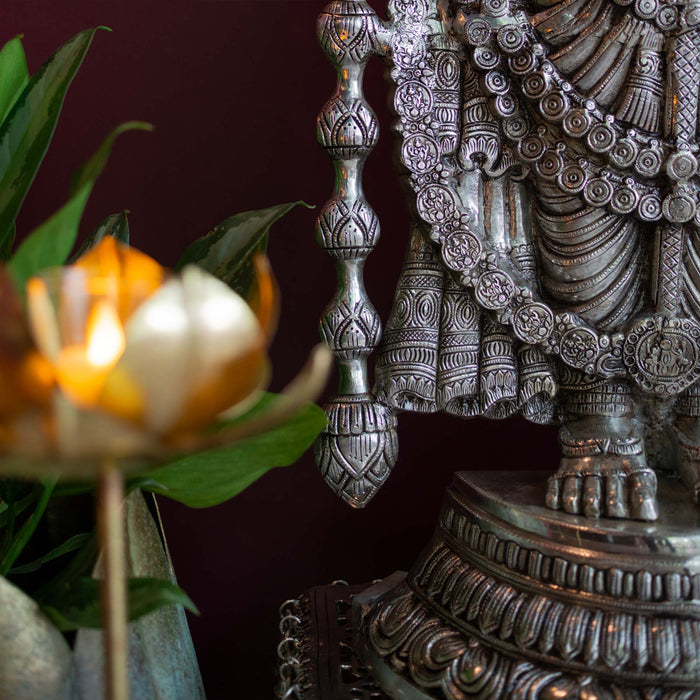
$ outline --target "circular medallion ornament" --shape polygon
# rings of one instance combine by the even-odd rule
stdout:
[[[631,167],[634,163],[638,153],[638,146],[633,140],[626,138],[622,138],[614,146],[610,153],[610,162],[617,167],[625,169]]]
[[[691,319],[669,318],[661,316],[641,318],[634,323],[628,332],[623,350],[623,360],[630,374],[643,389],[662,397],[672,397],[692,385],[700,376],[700,324]]]
[[[521,50],[524,46],[526,41],[525,36],[521,31],[519,27],[515,25],[504,25],[498,30],[496,39],[499,46],[505,54],[514,54]]]
[[[696,209],[696,203],[693,197],[686,192],[678,192],[669,195],[663,200],[662,208],[664,217],[669,221],[675,223],[684,223],[690,221],[694,216]]]
[[[541,98],[539,106],[541,113],[548,119],[554,121],[558,121],[562,120],[569,110],[569,101],[567,97],[563,92],[553,91]]]
[[[653,19],[656,15],[659,9],[659,4],[657,0],[635,0],[635,13],[641,18],[646,20]]]
[[[541,158],[536,164],[536,169],[538,173],[543,179],[550,180],[554,179],[562,172],[564,165],[563,159],[559,152],[553,149],[547,149]]]
[[[519,149],[522,159],[528,162],[534,162],[540,159],[546,151],[546,145],[543,138],[535,134],[531,134],[524,138],[519,145]]]
[[[444,264],[450,269],[459,272],[465,272],[474,267],[478,261],[482,251],[482,247],[480,242],[477,237],[470,233],[465,231],[458,231],[449,235],[443,242],[441,251]]]
[[[438,224],[442,223],[452,216],[456,207],[455,201],[452,194],[448,188],[440,185],[430,185],[421,190],[417,197],[417,208],[420,215],[428,224]]]
[[[627,214],[633,212],[639,201],[639,195],[637,191],[631,187],[626,185],[615,188],[611,201],[611,206],[614,212],[620,214]]]
[[[491,70],[499,66],[501,59],[499,54],[491,48],[486,46],[482,46],[475,48],[472,54],[472,60],[477,67],[483,70]]]
[[[666,170],[669,177],[673,180],[677,181],[689,179],[695,175],[698,165],[695,156],[689,151],[679,151],[671,155],[666,162]]]
[[[657,148],[646,148],[641,150],[635,164],[635,170],[644,177],[654,177],[659,173],[661,168],[663,155]]]
[[[498,116],[506,119],[516,114],[518,110],[518,105],[514,98],[509,94],[501,95],[494,97],[491,103],[492,111]]]
[[[526,119],[520,115],[514,115],[513,117],[505,120],[502,124],[502,128],[507,138],[515,140],[523,138],[528,132],[528,124]]]
[[[587,176],[586,172],[581,166],[574,164],[568,164],[557,177],[557,184],[566,191],[573,193],[578,193],[583,189],[587,182]]]
[[[484,14],[493,17],[500,17],[507,14],[510,5],[509,0],[483,0],[482,5],[482,10]]]
[[[495,95],[503,95],[508,92],[509,84],[505,76],[501,71],[493,70],[487,73],[483,78],[483,85],[486,92]]]
[[[594,152],[599,153],[603,153],[609,151],[615,145],[616,135],[612,128],[606,124],[597,124],[589,131],[587,138],[587,143]]]
[[[658,195],[652,193],[642,196],[638,205],[638,212],[641,219],[650,222],[659,220],[662,215],[662,203]]]
[[[676,8],[670,5],[666,5],[661,8],[656,18],[656,24],[663,31],[668,31],[675,28],[678,20],[678,14]]]
[[[402,160],[406,167],[414,173],[421,174],[425,173],[429,171],[439,163],[439,148],[435,139],[419,134],[407,138],[404,142],[402,147],[401,154]]]
[[[533,99],[537,99],[543,96],[549,89],[549,76],[541,71],[535,71],[523,79],[521,84],[525,95]]]
[[[504,272],[500,270],[492,270],[483,273],[479,278],[475,287],[475,296],[480,305],[489,310],[499,310],[505,308],[512,298],[515,292],[515,286],[511,278]]]
[[[531,51],[525,51],[508,59],[508,65],[511,72],[516,75],[520,76],[528,74],[536,68],[537,64],[537,59]]]
[[[581,137],[587,133],[591,126],[592,122],[591,117],[588,111],[581,109],[575,109],[568,112],[564,118],[563,123],[563,129],[569,136],[576,137]]]
[[[586,186],[584,192],[584,198],[587,203],[593,206],[604,206],[611,200],[614,190],[613,185],[605,178],[600,177],[590,180]]]
[[[546,341],[553,332],[554,324],[554,317],[552,312],[548,307],[540,303],[535,302],[522,305],[515,313],[512,321],[513,329],[517,337],[526,343],[535,344]]]
[[[421,83],[417,81],[409,81],[399,86],[394,97],[394,107],[399,115],[407,119],[418,119],[428,115],[432,108],[432,97],[430,91]]]
[[[481,17],[474,17],[467,22],[464,27],[464,35],[467,43],[473,46],[480,46],[486,44],[490,40],[491,34],[491,27],[487,20]]]
[[[599,356],[600,352],[597,336],[593,331],[585,328],[575,328],[566,332],[562,337],[560,343],[560,356],[565,363],[573,367],[587,371],[593,371],[593,364]]]

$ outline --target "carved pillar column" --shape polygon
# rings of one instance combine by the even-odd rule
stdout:
[[[317,222],[317,240],[335,262],[337,273],[337,293],[324,312],[321,322],[321,335],[335,354],[339,372],[339,395],[326,406],[329,424],[316,443],[316,456],[319,467],[328,485],[352,507],[362,507],[369,501],[389,475],[397,457],[396,418],[391,409],[376,401],[371,393],[367,370],[367,358],[379,342],[381,331],[379,316],[367,297],[363,282],[363,265],[379,238],[379,221],[362,193],[362,174],[364,162],[378,140],[378,120],[362,94],[362,75],[371,54],[387,54],[390,33],[365,1],[336,1],[329,4],[318,20],[318,33],[322,48],[336,68],[338,76],[337,90],[323,108],[318,120],[318,140],[332,160],[335,171],[335,192],[323,208]]]

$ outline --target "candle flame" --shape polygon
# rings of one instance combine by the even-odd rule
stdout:
[[[113,305],[104,299],[96,304],[91,313],[87,329],[87,358],[90,364],[96,367],[106,368],[115,364],[125,349],[125,335],[117,312]]]

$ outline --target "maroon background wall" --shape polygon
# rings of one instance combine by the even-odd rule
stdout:
[[[325,0],[147,0],[95,1],[15,0],[0,8],[1,42],[22,32],[32,72],[61,43],[88,26],[109,25],[114,33],[98,33],[83,68],[70,89],[54,142],[17,225],[25,233],[61,205],[67,195],[70,173],[96,148],[105,134],[120,121],[139,119],[154,123],[155,133],[126,133],[117,143],[107,170],[98,182],[84,218],[85,232],[110,213],[129,208],[133,244],[171,265],[186,244],[232,213],[298,199],[320,206],[330,193],[333,178],[329,162],[315,142],[314,119],[334,87],[334,74],[315,43],[314,21]],[[312,585],[340,578],[361,583],[407,567],[431,534],[443,491],[455,469],[555,467],[556,459],[554,432],[516,420],[463,422],[443,417],[403,416],[400,421],[400,461],[386,487],[364,511],[354,512],[337,500],[323,483],[309,454],[293,468],[272,471],[232,502],[207,510],[193,510],[162,500],[164,519],[179,580],[203,613],[190,624],[209,698],[270,698],[277,640],[277,605]],[[275,369],[274,388],[280,388],[302,364],[310,347],[317,341],[317,318],[335,286],[332,265],[313,241],[314,212],[297,209],[273,229],[271,255],[283,294],[283,317],[272,353]],[[386,319],[406,240],[407,213],[391,168],[391,149],[382,66],[374,62],[368,72],[366,92],[381,121],[384,137],[367,165],[366,191],[382,222],[382,240],[367,264],[367,288],[382,317]]]

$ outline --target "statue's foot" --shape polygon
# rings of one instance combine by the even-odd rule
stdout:
[[[658,510],[656,498],[657,486],[656,473],[647,465],[642,439],[630,432],[630,422],[601,423],[589,420],[575,421],[562,427],[560,433],[563,455],[559,470],[548,481],[546,503],[548,507],[563,510],[568,513],[593,517],[627,518],[652,521],[658,518]]]
[[[561,509],[569,513],[594,517],[627,518],[652,521],[657,519],[658,513],[656,500],[657,482],[655,473],[647,465],[644,457],[630,458],[607,456],[598,459],[588,458],[563,458],[559,470],[548,480],[547,495],[547,506],[554,509]]]
[[[678,469],[679,475],[683,483],[690,491],[695,504],[700,504],[700,426],[697,418],[680,418],[676,420],[675,431],[678,447],[679,464]]]

